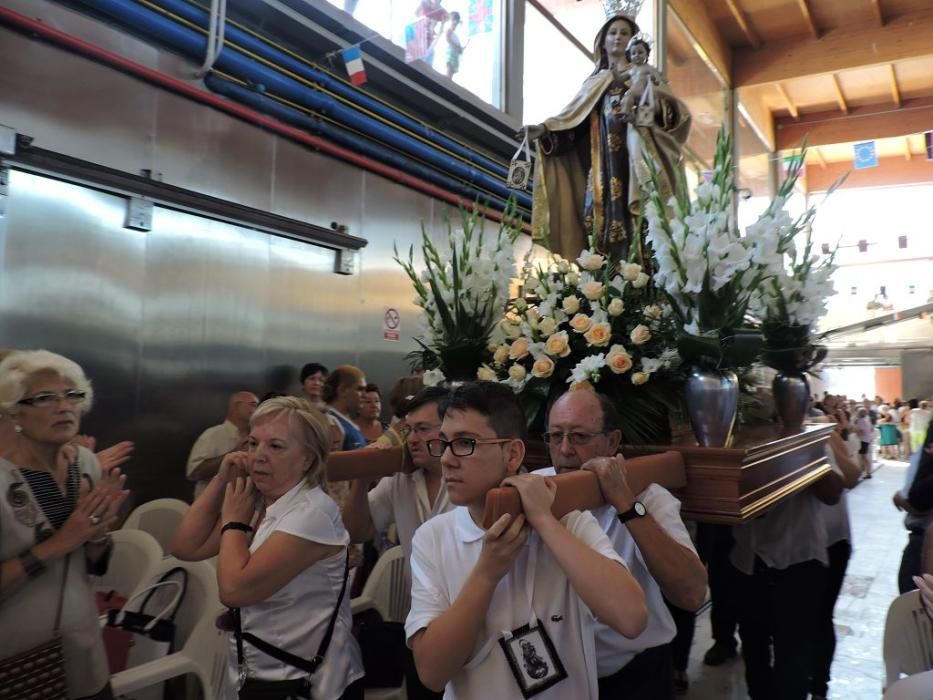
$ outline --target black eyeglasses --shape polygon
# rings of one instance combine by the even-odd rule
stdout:
[[[413,426],[407,425],[400,431],[403,436],[407,437],[413,433],[419,436],[424,436],[430,434],[439,428],[441,424],[437,423],[438,424],[417,424]]]
[[[439,438],[430,440],[425,443],[429,454],[434,457],[440,457],[444,454],[445,450],[449,447],[453,455],[459,457],[466,457],[472,455],[477,445],[484,445],[501,444],[511,442],[514,438],[490,439],[456,438],[448,441]]]
[[[575,446],[579,446],[587,444],[594,438],[600,435],[606,434],[606,431],[591,433],[579,431],[572,431],[567,433],[555,431],[543,434],[543,439],[548,443],[552,445],[560,445],[566,437],[570,444]]]
[[[32,397],[21,399],[16,404],[37,407],[46,407],[57,404],[61,399],[72,405],[82,402],[87,396],[86,392],[79,390],[69,390],[63,393],[50,392],[42,393]]]

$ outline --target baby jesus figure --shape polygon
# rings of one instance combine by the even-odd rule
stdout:
[[[626,56],[631,66],[620,76],[630,82],[630,86],[622,98],[619,107],[622,117],[636,123],[640,121],[636,113],[638,108],[643,105],[651,106],[650,117],[653,121],[654,116],[652,86],[661,84],[663,78],[660,72],[648,64],[650,49],[648,41],[640,36],[635,36],[628,44],[626,48]]]

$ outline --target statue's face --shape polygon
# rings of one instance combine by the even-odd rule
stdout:
[[[622,19],[618,19],[611,23],[605,34],[604,45],[604,49],[607,55],[615,58],[620,57],[624,57],[626,47],[629,41],[632,37],[632,31],[628,22]]]

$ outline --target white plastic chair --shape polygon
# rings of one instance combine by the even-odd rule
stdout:
[[[921,673],[915,674],[894,682],[887,689],[884,694],[884,700],[930,700],[933,696],[933,671],[927,671]]]
[[[124,696],[129,699],[148,694],[144,691],[175,677],[191,674],[197,678],[205,699],[222,698],[227,664],[227,636],[215,627],[215,620],[222,608],[219,599],[215,570],[206,562],[182,562],[171,557],[162,560],[138,586],[137,591],[177,565],[188,570],[187,587],[184,598],[175,616],[176,632],[174,653],[127,669],[112,676],[112,685],[115,697]]]
[[[409,610],[411,601],[409,585],[405,576],[405,561],[401,547],[397,546],[389,549],[379,558],[364,586],[360,596],[351,600],[351,607],[354,615],[363,611],[373,608],[379,612],[383,620],[404,623]]]
[[[385,621],[399,622],[404,623],[410,607],[410,588],[405,576],[405,560],[401,547],[397,546],[386,550],[377,562],[365,584],[360,596],[351,600],[351,607],[354,615],[369,609],[375,609]],[[404,678],[399,688],[378,688],[365,690],[365,700],[407,700]]]
[[[895,598],[889,608],[885,625],[883,645],[883,655],[886,672],[886,687],[892,685],[903,674],[908,676],[933,669],[933,626],[922,605],[919,592],[915,590]]]
[[[150,534],[141,530],[131,529],[123,529],[112,532],[113,548],[106,575],[91,577],[93,587],[100,591],[114,591],[128,597],[139,585],[142,581],[148,581],[151,577],[151,571],[163,560],[163,551],[158,541]]]
[[[142,504],[132,511],[123,525],[123,529],[133,529],[142,530],[152,535],[160,544],[164,554],[168,555],[176,533],[182,518],[190,505],[178,499],[165,498],[155,500]]]

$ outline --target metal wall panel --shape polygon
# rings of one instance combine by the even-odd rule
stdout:
[[[161,173],[165,182],[327,227],[334,220],[370,242],[359,254],[354,275],[334,275],[335,251],[157,207],[148,234],[124,229],[125,198],[15,171],[6,220],[0,219],[0,347],[46,347],[74,358],[85,367],[97,390],[97,402],[84,427],[106,444],[125,438],[137,441],[137,451],[129,469],[132,489],[140,501],[163,496],[188,497],[192,490],[182,473],[189,448],[200,431],[221,421],[228,393],[240,389],[298,392],[298,368],[307,361],[357,364],[386,392],[407,369],[403,359],[417,334],[411,286],[392,258],[392,247],[419,246],[422,220],[436,241],[446,238],[445,205],[411,190],[78,57],[0,28],[0,122],[35,137],[38,146],[132,173],[148,168]],[[187,64],[87,18],[41,0],[0,0],[0,4],[42,18],[99,44],[180,78]],[[386,305],[402,311],[401,342],[383,340],[382,321]]]

